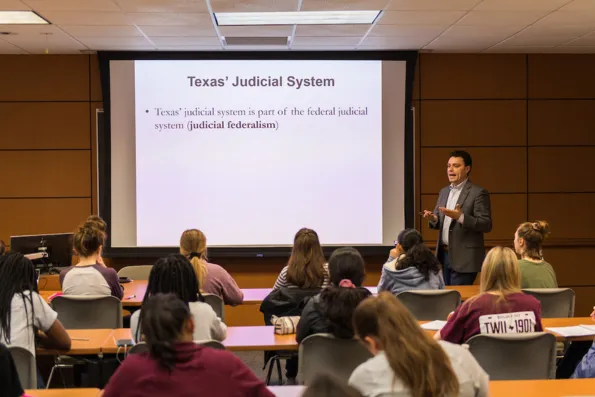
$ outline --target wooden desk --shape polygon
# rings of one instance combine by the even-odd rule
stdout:
[[[89,339],[87,340],[72,340],[71,345],[71,349],[67,352],[59,352],[38,348],[37,350],[37,354],[42,355],[54,355],[58,354],[79,355],[84,355],[99,354],[101,351],[101,347],[105,341],[111,334],[113,330],[109,329],[81,329],[77,330],[67,330],[67,332],[72,339]]]
[[[515,396],[530,397],[551,397],[574,396],[591,396],[595,395],[595,379],[563,379],[558,380],[543,380],[521,381],[491,381],[489,386],[490,390],[491,397],[511,397]]]
[[[98,397],[100,390],[95,388],[72,388],[70,389],[46,389],[37,390],[39,389],[27,390],[26,389],[25,394],[34,397]]]

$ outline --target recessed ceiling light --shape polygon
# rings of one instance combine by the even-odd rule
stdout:
[[[41,17],[33,11],[0,11],[0,25],[5,24],[49,24],[49,22]]]
[[[371,24],[377,18],[381,11],[373,10],[367,10],[363,11],[306,11],[284,12],[227,12],[215,13],[215,17],[219,26],[258,25],[283,25],[306,24],[312,25],[323,24]]]

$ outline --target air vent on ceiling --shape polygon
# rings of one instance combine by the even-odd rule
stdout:
[[[240,45],[245,46],[286,46],[288,43],[288,37],[284,36],[280,37],[244,37],[246,36],[238,37],[234,37],[226,36],[224,38],[227,45],[232,46]]]

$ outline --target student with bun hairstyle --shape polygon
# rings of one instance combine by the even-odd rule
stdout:
[[[182,235],[180,241],[180,253],[189,259],[196,274],[200,290],[205,293],[217,295],[222,298],[226,305],[236,306],[243,302],[243,293],[239,288],[237,284],[230,274],[225,269],[218,265],[208,262],[207,253],[207,239],[203,232],[197,229],[191,229],[185,231]]]
[[[421,234],[416,229],[405,229],[398,234],[396,248],[391,251],[391,255],[388,262],[383,265],[381,276],[378,286],[378,291],[389,291],[395,295],[405,291],[419,289],[426,290],[443,289],[445,286],[441,269],[441,265],[435,256],[423,242]],[[394,253],[395,257],[391,257]]]
[[[104,390],[103,397],[132,397],[141,396],[164,397],[192,397],[204,394],[223,397],[250,396],[255,397],[274,397],[263,382],[236,356],[231,352],[204,347],[193,342],[195,322],[201,320],[193,318],[188,305],[171,294],[158,294],[150,297],[144,304],[142,309],[144,314],[143,333],[150,352],[141,354],[129,355],[122,363],[110,379]]]
[[[383,291],[379,296],[370,298],[362,302],[355,310],[353,321],[356,334],[374,356],[354,370],[349,380],[349,384],[360,391],[364,396],[371,397],[381,396],[418,397],[434,396],[439,397],[480,397],[488,395],[489,377],[465,347],[442,341],[436,342],[422,330],[413,316],[393,295]]]
[[[299,343],[308,336],[317,333],[332,333],[335,337],[348,339],[354,336],[352,320],[353,313],[358,304],[371,295],[368,289],[362,287],[365,276],[365,269],[364,260],[356,249],[349,247],[343,247],[334,251],[329,260],[330,280],[330,285],[319,294],[310,299],[304,308],[296,332],[296,341]]]
[[[558,284],[554,269],[549,263],[544,260],[542,246],[544,240],[550,235],[548,222],[544,221],[536,221],[534,222],[526,222],[520,225],[515,233],[514,243],[515,251],[521,258],[518,263],[520,268],[521,276],[521,288],[557,288]]]
[[[436,339],[442,339],[454,343],[462,344],[474,335],[481,334],[494,334],[534,332],[539,332],[543,331],[541,320],[541,306],[539,301],[532,296],[521,293],[521,275],[516,255],[510,248],[500,247],[494,247],[488,253],[482,265],[480,290],[480,294],[467,300],[455,310],[454,314],[450,316],[442,330],[435,334]],[[495,314],[511,314],[508,316],[491,316]],[[514,321],[514,319],[520,319],[528,321]]]
[[[64,270],[60,274],[60,281],[62,288],[62,292],[66,295],[111,295],[119,299],[123,298],[123,290],[119,283],[119,279],[115,270],[104,265],[101,259],[102,249],[107,235],[97,227],[96,223],[87,221],[78,227],[74,232],[73,241],[74,250],[79,257],[79,263]]]

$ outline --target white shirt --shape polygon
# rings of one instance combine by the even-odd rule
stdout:
[[[11,301],[10,338],[10,342],[2,332],[0,328],[0,341],[6,345],[23,347],[29,351],[35,356],[35,335],[36,329],[47,332],[57,319],[57,314],[36,292],[25,291],[24,294],[15,294]],[[31,307],[31,301],[33,305],[33,311]]]
[[[349,379],[349,385],[359,390],[361,394],[367,397],[411,397],[410,391],[400,379],[396,378],[384,352],[381,352],[356,368]],[[465,347],[444,341],[439,341],[440,346],[444,349],[451,362],[453,370],[459,381],[459,397],[484,397],[488,395],[489,377],[486,372],[482,369],[470,352]]]
[[[190,311],[194,321],[195,326],[193,336],[193,341],[201,341],[212,340],[223,341],[226,337],[227,326],[219,319],[211,306],[203,302],[190,302],[189,305]],[[137,331],[141,310],[136,310],[131,317],[131,327],[132,339],[136,341]]]
[[[449,194],[446,205],[446,209],[455,209],[457,202],[462,191],[468,179],[466,179],[456,186],[451,184]],[[449,244],[449,231],[452,220],[452,217],[444,216],[442,227],[442,231],[441,238],[442,244],[447,245]],[[463,224],[464,218],[464,214],[462,214],[457,221],[461,224]]]

